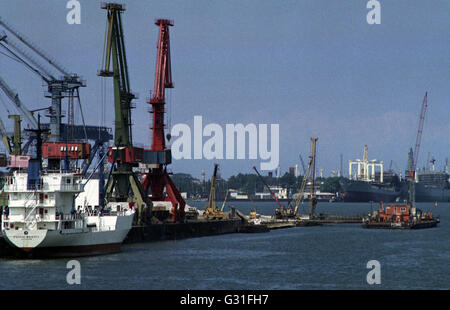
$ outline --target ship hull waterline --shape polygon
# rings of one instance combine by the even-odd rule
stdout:
[[[3,230],[4,239],[14,248],[16,253],[20,256],[31,257],[69,257],[90,256],[108,254],[120,252],[120,248],[131,227],[132,216],[118,218],[118,226],[115,230],[95,231],[90,231],[86,228],[82,229],[52,230],[41,229],[37,230]]]

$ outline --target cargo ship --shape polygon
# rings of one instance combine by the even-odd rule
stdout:
[[[418,173],[418,181],[415,186],[415,198],[417,202],[450,202],[450,175],[443,171],[435,171],[431,170]]]
[[[349,180],[340,183],[344,192],[342,197],[344,202],[382,202],[393,202],[399,199],[402,194],[404,185],[402,185],[398,176],[391,171],[383,172],[383,163],[376,160],[367,160],[367,144],[364,148],[363,160],[358,159],[349,162]],[[354,166],[358,166],[355,172],[353,169]],[[379,171],[375,171],[375,168],[379,168]]]
[[[394,202],[400,197],[401,193],[400,188],[397,186],[389,183],[385,184],[379,183],[374,183],[362,181],[352,181],[344,187],[343,198],[344,202],[371,202],[369,201],[378,202]]]
[[[108,203],[103,210],[94,210],[87,206],[75,208],[75,197],[83,191],[82,178],[81,174],[63,172],[41,172],[40,183],[31,185],[28,178],[28,173],[15,171],[12,176],[7,176],[3,191],[9,195],[8,206],[2,215],[2,234],[6,241],[14,248],[18,250],[16,254],[28,257],[70,257],[111,253],[118,252],[123,241],[131,229],[135,211],[130,203]]]
[[[363,218],[362,227],[365,228],[392,229],[418,229],[436,227],[440,221],[438,217],[437,218],[433,217],[432,213],[427,213],[420,210],[410,204],[397,204],[387,205],[385,209],[382,202],[380,208],[368,216]]]

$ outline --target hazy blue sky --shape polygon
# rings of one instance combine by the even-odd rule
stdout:
[[[318,166],[323,168],[326,176],[330,170],[339,168],[339,155],[343,153],[345,173],[348,169],[348,159],[361,158],[364,144],[369,146],[369,159],[383,160],[387,167],[392,159],[395,163],[394,168],[405,169],[409,147],[414,146],[420,108],[425,91],[429,91],[427,111],[418,166],[424,166],[428,151],[437,160],[438,169],[450,154],[450,90],[450,0],[381,0],[381,25],[369,25],[366,21],[366,0],[327,1],[318,0],[274,1],[212,1],[208,0],[178,1],[136,1],[121,1],[128,5],[123,19],[132,91],[140,95],[133,112],[135,141],[150,145],[150,116],[145,102],[153,88],[156,52],[157,28],[154,24],[154,18],[171,18],[176,25],[171,28],[172,70],[175,88],[170,92],[168,106],[172,124],[181,123],[193,124],[194,115],[202,115],[204,124],[217,123],[224,127],[228,123],[280,123],[280,164],[282,172],[299,162],[299,152],[306,161],[310,149],[310,136],[318,136]],[[94,125],[102,123],[102,105],[101,78],[96,76],[100,66],[106,20],[105,11],[100,9],[101,1],[81,0],[81,25],[69,25],[66,21],[66,0],[0,0],[0,15],[72,72],[76,72],[87,80],[87,87],[81,90],[87,123]],[[48,106],[49,101],[43,97],[42,80],[21,66],[0,54],[0,74],[20,95],[24,103],[31,109]],[[211,175],[214,163],[206,160],[180,160],[171,165],[173,172],[188,172],[199,178],[202,169]],[[249,160],[219,160],[224,177],[240,172],[252,172],[251,167],[260,162]],[[112,80],[107,80],[107,104],[105,125],[113,126]],[[5,112],[2,119],[11,126]]]

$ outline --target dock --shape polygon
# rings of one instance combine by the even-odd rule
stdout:
[[[327,215],[321,214],[311,220],[307,220],[298,218],[294,219],[276,219],[270,216],[264,216],[260,224],[253,224],[248,217],[237,210],[233,210],[231,213],[227,213],[225,219],[208,219],[202,218],[187,220],[181,223],[164,222],[138,226],[133,226],[124,241],[124,244],[170,240],[179,240],[183,239],[227,234],[236,233],[265,233],[273,230],[309,226],[319,226],[323,224],[358,223],[362,223],[362,216],[357,216]],[[7,242],[0,233],[0,257],[14,256],[14,250]]]
[[[204,219],[194,220],[189,220],[183,223],[168,223],[154,224],[142,226],[133,226],[124,241],[124,243],[131,243],[155,241],[170,240],[176,240],[189,238],[209,236],[233,233],[236,233],[243,224],[242,220],[238,218],[233,218],[231,219],[203,220]]]

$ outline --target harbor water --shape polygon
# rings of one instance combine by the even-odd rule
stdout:
[[[81,269],[81,284],[68,285],[66,278],[69,271],[67,264],[70,259],[22,260],[0,258],[0,289],[153,289],[206,290],[210,289],[229,290],[254,289],[271,290],[337,289],[450,289],[450,203],[440,203],[437,207],[432,203],[418,203],[418,208],[440,217],[441,223],[435,228],[419,230],[377,230],[363,229],[360,224],[329,224],[321,226],[286,228],[258,234],[233,234],[178,240],[123,245],[120,253],[102,256],[78,258]],[[366,214],[379,208],[379,204],[361,203],[319,203],[315,212],[333,214]],[[372,270],[366,266],[372,259],[380,262],[380,284],[368,285],[367,274]],[[258,213],[270,215],[274,214],[275,204],[271,202],[256,203]],[[230,202],[226,205],[233,205],[246,215],[255,206],[250,202]],[[203,208],[205,202],[191,202],[196,207]],[[301,213],[306,213],[308,207],[305,203]]]

